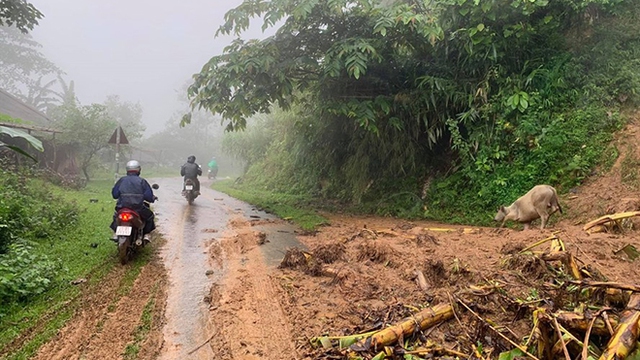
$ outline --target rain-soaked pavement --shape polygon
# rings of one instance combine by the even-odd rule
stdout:
[[[212,238],[217,238],[228,232],[227,225],[232,217],[244,216],[247,220],[256,219],[273,219],[275,216],[257,210],[252,206],[209,188],[210,182],[205,178],[201,180],[201,194],[190,207],[181,195],[182,182],[180,178],[153,179],[161,188],[155,191],[160,200],[154,204],[158,228],[167,241],[162,251],[162,258],[169,274],[169,285],[166,313],[167,322],[164,329],[164,343],[160,359],[212,359],[213,355],[208,347],[203,347],[193,354],[188,354],[216,333],[216,329],[208,328],[208,305],[203,300],[214,283],[222,279],[223,273],[219,269],[212,275],[206,276],[207,270],[213,269],[208,256],[208,247]],[[303,247],[296,239],[293,226],[279,223],[258,225],[253,229],[266,232],[269,241],[262,249],[267,265],[272,266],[278,263],[286,248],[294,246]]]

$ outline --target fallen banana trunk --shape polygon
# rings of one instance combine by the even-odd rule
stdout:
[[[588,318],[583,314],[571,312],[558,311],[555,315],[559,323],[568,329],[579,331],[584,333],[588,330],[591,319]],[[593,334],[605,336],[610,335],[606,322],[602,317],[598,317],[594,323],[591,331]],[[609,315],[609,321],[613,328],[617,328],[619,321],[617,316],[613,315]]]
[[[636,345],[640,331],[640,294],[634,293],[630,298],[627,308],[622,314],[619,325],[617,327],[613,336],[610,340],[605,350],[599,360],[614,360],[623,359],[633,350]]]
[[[584,225],[583,230],[586,231],[601,225],[606,225],[610,223],[614,223],[626,218],[637,216],[640,216],[640,211],[633,211],[631,212],[627,212],[619,213],[608,215],[603,216],[588,223]],[[594,230],[590,232],[595,232]]]
[[[453,308],[451,304],[439,304],[430,308],[426,308],[412,316],[404,319],[399,324],[386,328],[375,333],[372,336],[362,340],[352,346],[352,349],[359,351],[368,350],[371,348],[377,349],[382,346],[390,345],[403,340],[405,336],[409,336],[417,331],[426,329],[453,318],[454,314]]]

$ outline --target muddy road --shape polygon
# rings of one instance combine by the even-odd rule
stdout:
[[[191,206],[180,195],[181,179],[159,179],[160,190],[158,194],[163,196],[155,207],[160,231],[167,240],[160,253],[168,274],[168,295],[165,315],[166,323],[163,331],[164,339],[160,359],[210,359],[216,357],[211,346],[199,346],[211,342],[211,337],[221,336],[224,330],[210,318],[210,313],[218,310],[219,306],[211,303],[224,295],[219,293],[220,283],[227,278],[231,267],[231,283],[236,270],[235,255],[242,255],[240,261],[244,270],[256,275],[250,285],[261,303],[254,305],[265,306],[274,294],[263,288],[265,282],[260,280],[260,276],[265,276],[267,264],[276,264],[282,257],[286,247],[302,245],[296,241],[293,227],[251,206],[208,188],[209,181],[202,179],[201,194]],[[236,294],[229,297],[229,301],[237,301]],[[280,321],[277,312],[272,320]],[[248,254],[251,247],[258,251]],[[259,241],[264,241],[258,249]],[[250,304],[256,301],[247,299]],[[274,307],[279,308],[276,301]]]

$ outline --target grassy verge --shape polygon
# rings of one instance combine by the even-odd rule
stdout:
[[[82,305],[79,301],[81,292],[80,287],[70,284],[75,279],[87,279],[86,286],[98,286],[107,273],[118,264],[115,246],[109,239],[110,233],[108,226],[111,220],[114,204],[110,194],[112,180],[91,182],[83,191],[68,191],[42,183],[37,184],[66,200],[74,201],[79,214],[77,223],[47,238],[33,243],[35,253],[44,255],[58,263],[57,277],[53,286],[43,294],[25,301],[2,305],[5,316],[0,317],[0,350],[0,357],[10,359],[26,359],[32,356],[40,346],[56,334]],[[129,268],[122,285],[122,294],[126,293],[144,265],[150,258],[145,250]]]
[[[216,190],[257,206],[273,213],[284,219],[292,221],[305,230],[312,230],[321,225],[325,224],[329,221],[312,209],[310,198],[285,194],[276,193],[242,186],[233,184],[233,180],[223,180],[214,182],[211,187]]]

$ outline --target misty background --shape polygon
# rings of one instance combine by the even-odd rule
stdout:
[[[185,85],[190,81],[191,75],[198,72],[206,61],[213,56],[221,53],[232,37],[228,36],[215,37],[215,32],[224,20],[224,13],[240,4],[241,0],[210,1],[204,0],[187,0],[179,2],[135,1],[116,0],[105,2],[70,0],[49,1],[45,0],[36,0],[32,2],[45,16],[30,35],[43,46],[40,51],[64,72],[63,78],[74,81],[76,94],[81,103],[100,103],[110,95],[119,95],[122,100],[141,104],[143,112],[142,120],[146,127],[146,136],[162,130],[173,113],[185,107],[178,99],[184,96]],[[264,37],[258,26],[244,34],[244,38]]]

